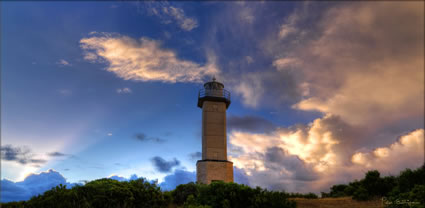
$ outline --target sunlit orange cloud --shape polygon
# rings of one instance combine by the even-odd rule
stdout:
[[[396,173],[405,168],[417,168],[423,163],[424,129],[419,129],[411,132],[401,137],[399,140],[388,146],[381,147],[365,152],[357,152],[354,150],[347,155],[339,153],[337,145],[342,138],[338,138],[331,128],[326,124],[327,120],[317,119],[308,126],[301,127],[294,131],[290,131],[282,129],[266,134],[254,134],[246,132],[233,131],[229,136],[229,144],[244,150],[240,153],[235,153],[230,158],[236,167],[245,170],[251,182],[257,185],[267,185],[267,182],[279,184],[284,182],[279,177],[285,178],[286,187],[290,184],[304,183],[305,190],[301,189],[292,189],[288,191],[308,191],[310,186],[311,191],[324,191],[331,185],[352,180],[356,177],[361,177],[365,170],[377,169],[385,174],[392,173]],[[288,153],[286,157],[298,157],[306,167],[311,168],[305,170],[312,172],[318,176],[316,180],[306,181],[292,179],[288,181],[288,176],[299,174],[292,169],[293,164],[289,163],[282,163],[281,166],[270,168],[270,162],[266,155],[269,154],[270,150],[277,147]],[[254,176],[258,176],[258,174],[268,174],[273,171],[277,178],[259,182]],[[347,159],[352,161],[348,163],[344,161],[348,160]]]
[[[355,4],[343,4],[327,11],[320,23],[321,36],[295,48],[291,55],[276,60],[275,65],[278,70],[283,70],[296,63],[296,71],[299,75],[300,83],[308,83],[310,94],[292,107],[302,110],[313,110],[340,116],[346,121],[354,125],[368,125],[381,126],[401,119],[422,116],[424,112],[424,60],[424,34],[423,30],[424,20],[423,2],[368,2]]]
[[[175,83],[176,82],[201,82],[205,76],[217,75],[219,71],[216,66],[214,56],[208,53],[209,62],[202,66],[194,62],[182,60],[179,59],[174,51],[162,48],[159,41],[154,40],[143,37],[137,40],[129,37],[116,34],[104,33],[100,33],[92,32],[91,37],[80,39],[81,48],[85,50],[85,59],[91,61],[106,62],[108,65],[106,69],[111,72],[115,73],[119,77],[128,80],[151,81],[159,81]]]

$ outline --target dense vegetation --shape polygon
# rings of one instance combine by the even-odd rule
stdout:
[[[131,207],[147,207],[151,208],[162,207],[207,208],[230,208],[267,207],[294,208],[296,203],[288,198],[307,198],[312,199],[319,198],[313,193],[304,194],[270,191],[259,188],[252,188],[248,186],[232,183],[215,182],[209,185],[190,183],[177,186],[175,190],[162,192],[156,183],[150,183],[143,179],[121,182],[111,179],[99,179],[80,186],[75,186],[70,189],[62,185],[55,187],[41,195],[35,196],[27,201],[5,203],[1,204],[3,208],[14,207],[88,207],[124,208]],[[386,197],[387,207],[401,207],[424,207],[425,201],[425,165],[415,170],[407,169],[401,172],[399,176],[391,176],[381,177],[379,172],[375,170],[367,172],[364,178],[347,184],[333,185],[329,193],[322,193],[322,197],[351,197],[356,200],[367,200],[382,197]]]
[[[148,208],[153,207],[163,207],[167,204],[163,194],[157,186],[142,179],[129,181],[130,182],[121,182],[111,179],[99,179],[88,183],[83,186],[76,186],[68,190],[65,186],[60,185],[55,187],[41,195],[36,196],[27,201],[13,202],[2,204],[2,207],[47,207],[103,207],[107,208],[128,207],[144,207]]]
[[[145,207],[150,208],[169,207],[173,205],[190,208],[233,208],[264,207],[295,208],[295,202],[288,200],[289,193],[264,190],[258,187],[254,189],[247,186],[234,183],[215,182],[209,185],[203,185],[192,183],[180,185],[174,190],[170,192],[162,192],[158,186],[154,183],[150,183],[142,179],[135,180],[127,182],[121,182],[110,179],[100,179],[88,183],[83,186],[78,186],[68,189],[64,186],[60,185],[46,192],[42,195],[36,196],[27,201],[13,202],[2,204],[3,208],[14,207],[42,207],[46,208],[51,207],[90,207],[109,208]]]
[[[366,173],[364,178],[360,180],[356,180],[348,184],[341,184],[332,186],[330,193],[322,193],[322,197],[339,197],[350,196],[356,200],[369,200],[373,198],[378,198],[385,197],[383,198],[387,203],[388,207],[424,207],[425,201],[425,165],[415,170],[407,169],[403,171],[397,176],[391,176],[381,177],[379,172],[377,170],[369,171]]]

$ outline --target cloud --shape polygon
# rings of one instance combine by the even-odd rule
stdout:
[[[236,81],[231,84],[233,93],[242,97],[243,104],[248,107],[259,108],[267,107],[268,102],[276,103],[277,109],[289,104],[295,109],[305,111],[320,111],[323,116],[308,124],[300,124],[263,131],[252,132],[246,129],[232,129],[229,135],[229,151],[231,160],[247,179],[250,185],[297,192],[328,191],[329,186],[339,183],[344,183],[363,177],[365,171],[376,168],[384,174],[395,174],[406,168],[416,168],[423,164],[423,132],[424,98],[423,47],[424,43],[423,24],[423,2],[405,4],[397,2],[362,2],[358,4],[346,3],[325,5],[312,2],[295,9],[275,31],[259,41],[263,48],[263,53],[269,55],[272,71],[265,67],[261,74],[250,69],[245,71],[235,70]],[[268,58],[255,55],[256,63]],[[311,9],[324,6],[321,10]],[[231,31],[237,33],[238,27]],[[249,29],[243,31],[249,34]],[[287,87],[281,84],[288,83]]]
[[[151,160],[153,164],[155,169],[160,172],[163,173],[167,173],[171,171],[173,167],[179,166],[180,165],[180,161],[175,158],[173,160],[167,161],[162,158],[158,156],[154,157]]]
[[[61,157],[66,156],[69,154],[65,154],[60,152],[52,152],[47,154],[52,157]]]
[[[296,23],[299,21],[300,17],[299,13],[298,12],[294,12],[286,18],[284,22],[280,27],[279,33],[279,37],[280,39],[284,39],[288,36],[290,35],[298,32],[298,28],[296,27]]]
[[[198,22],[195,18],[191,17],[187,17],[183,9],[173,6],[168,2],[145,2],[143,3],[144,9],[142,10],[147,11],[147,14],[155,16],[159,18],[163,24],[166,24],[175,23],[182,29],[186,31],[190,31],[198,27],[199,26]]]
[[[202,158],[202,153],[200,152],[196,152],[189,154],[189,158],[194,161],[196,161]]]
[[[60,184],[67,185],[67,189],[75,185],[75,184],[68,183],[64,177],[58,172],[54,170],[50,169],[48,171],[37,174],[34,173],[27,176],[24,180],[19,182],[15,182],[5,179],[1,179],[1,202],[19,201],[24,200],[29,200],[33,196],[44,193],[46,191]]]
[[[240,16],[241,21],[245,22],[249,24],[251,24],[255,21],[255,17],[254,17],[252,9],[249,7],[244,7],[246,8],[242,8],[239,13],[239,18]]]
[[[22,165],[29,164],[37,165],[46,163],[47,161],[43,159],[39,159],[35,158],[33,153],[31,153],[31,150],[25,147],[14,147],[11,145],[4,145],[6,146],[1,146],[1,159],[5,161],[12,161]]]
[[[62,66],[71,66],[71,64],[67,61],[63,59],[61,59],[56,63]]]
[[[159,81],[172,83],[179,82],[201,82],[205,76],[210,76],[219,73],[214,63],[215,59],[210,53],[208,63],[202,66],[200,64],[185,60],[180,60],[175,52],[171,50],[162,48],[160,42],[158,41],[143,37],[138,40],[129,37],[116,34],[106,33],[94,33],[94,37],[84,38],[80,40],[81,47],[84,51],[86,60],[100,62],[104,62],[108,65],[106,70],[115,73],[117,76],[126,80],[147,81]],[[87,59],[89,53],[91,58]],[[96,55],[96,59],[92,58]]]
[[[251,56],[247,56],[245,57],[247,64],[250,64],[254,62],[254,60]]]
[[[365,125],[382,126],[405,119],[423,117],[424,95],[424,65],[423,61],[424,31],[421,29],[424,23],[423,12],[423,2],[411,2],[406,4],[398,2],[363,2],[359,4],[339,4],[326,10],[319,19],[318,24],[309,31],[310,36],[305,36],[303,40],[284,49],[286,55],[274,60],[276,69],[282,70],[293,68],[299,83],[308,83],[309,95],[293,106],[294,108],[307,111],[316,111],[338,115],[343,119],[353,125]],[[298,28],[303,29],[303,24],[293,24]]]
[[[166,141],[166,140],[163,139],[158,137],[148,137],[146,134],[142,133],[136,133],[134,137],[138,140],[144,142],[150,141],[158,143],[162,143]]]
[[[188,171],[180,169],[176,169],[174,172],[164,177],[164,181],[161,183],[159,185],[162,190],[166,190],[166,191],[175,189],[178,185],[182,184],[186,184],[190,182],[196,182],[196,172],[194,171]],[[242,169],[239,169],[235,167],[234,170],[234,181],[237,183],[242,184],[249,185],[248,181],[247,176]]]
[[[127,88],[119,88],[115,91],[119,94],[128,94],[132,93],[132,90],[131,89],[126,87]]]
[[[183,9],[174,7],[172,6],[168,6],[170,7],[164,7],[162,8],[163,14],[167,15],[173,18],[177,23],[180,27],[182,29],[188,31],[190,31],[195,28],[198,27],[198,23],[196,19],[192,18],[186,17]]]
[[[181,184],[186,184],[190,182],[195,182],[196,180],[196,172],[191,172],[180,169],[176,169],[173,173],[164,177],[164,181],[161,183],[159,185],[162,190],[171,190],[175,189],[175,187]]]
[[[211,17],[211,24],[208,29],[205,45],[218,56],[217,63],[220,69],[225,69],[225,73],[222,73],[216,77],[225,84],[226,88],[232,93],[232,99],[240,100],[245,107],[254,108],[280,108],[284,105],[293,104],[299,100],[299,90],[292,74],[286,70],[278,71],[271,64],[279,54],[274,51],[269,52],[261,50],[265,44],[263,39],[267,38],[276,32],[276,26],[277,19],[271,17],[269,11],[277,8],[271,8],[270,4],[259,2],[236,2],[234,3],[220,5],[222,9],[216,15]],[[283,48],[281,44],[277,44],[278,37],[274,34],[274,42],[270,41],[273,48]],[[251,24],[240,17],[251,16],[255,17]],[[276,7],[283,4],[275,4]]]
[[[252,72],[241,74],[235,77],[226,78],[230,86],[231,92],[241,97],[244,105],[251,108],[271,107],[275,108],[280,107],[284,104],[292,103],[298,101],[302,92],[295,81],[291,73],[287,71],[273,71],[265,70],[258,72]]]
[[[119,181],[128,181],[130,180],[126,178],[121,176],[116,175],[112,175],[107,178]],[[137,177],[136,175],[135,177]]]
[[[255,74],[246,74],[244,75],[243,75],[240,83],[236,86],[233,89],[235,93],[241,95],[243,103],[250,107],[254,107],[253,108],[257,107],[260,103],[262,97],[261,96],[265,93],[265,89],[264,89],[262,80],[258,78]]]
[[[276,127],[273,123],[260,117],[252,116],[240,116],[242,117],[236,116],[229,116],[227,119],[227,128],[230,130],[236,130],[252,132],[268,132],[274,130]]]
[[[234,182],[240,184],[248,185],[249,187],[250,183],[249,185],[249,180],[248,175],[243,171],[245,170],[235,167],[233,167],[234,171],[233,169],[234,177]]]
[[[299,65],[301,61],[295,58],[291,58],[285,57],[286,58],[281,58],[276,60],[273,62],[273,66],[280,70],[290,69],[291,67],[295,67]]]
[[[394,143],[382,146],[378,146],[372,151],[365,151],[365,147],[369,146],[371,142],[375,137],[367,134],[367,130],[351,126],[335,116],[328,115],[323,118],[319,118],[307,125],[297,125],[286,128],[278,128],[273,131],[262,133],[252,133],[233,130],[229,135],[230,148],[239,148],[240,150],[234,152],[230,151],[230,159],[236,168],[240,168],[251,186],[260,186],[272,189],[284,189],[292,192],[327,191],[330,185],[349,182],[362,176],[365,170],[377,169],[385,174],[391,173],[395,174],[406,168],[417,168],[423,163],[423,128],[407,133]]]
[[[314,170],[310,167],[296,155],[290,155],[281,148],[277,147],[268,148],[265,154],[265,166],[269,169],[277,171],[285,171],[291,173],[291,177],[295,180],[308,181],[312,181],[317,179],[317,175]]]
[[[350,160],[355,164],[370,169],[375,168],[385,172],[389,172],[395,169],[402,169],[406,167],[406,163],[413,163],[409,161],[419,162],[423,161],[424,141],[424,129],[417,129],[399,138],[399,140],[392,144],[387,147],[381,147],[377,148],[372,151],[363,151],[355,153]]]

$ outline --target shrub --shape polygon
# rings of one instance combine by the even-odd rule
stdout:
[[[191,195],[196,198],[198,195],[198,187],[195,183],[191,182],[187,184],[182,184],[177,186],[175,190],[172,191],[173,202],[178,205],[182,205],[186,202],[187,198]]]
[[[355,191],[353,195],[353,199],[358,200],[362,200],[362,201],[370,199],[369,193],[368,192],[365,188],[361,186],[362,187],[360,187]]]

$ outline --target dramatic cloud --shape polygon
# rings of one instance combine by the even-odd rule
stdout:
[[[251,132],[268,132],[273,130],[277,127],[274,124],[269,121],[259,117],[253,116],[240,116],[242,117],[236,116],[229,116],[227,119],[227,128],[230,130],[248,131]]]
[[[180,165],[180,161],[175,158],[173,160],[167,161],[162,158],[158,156],[155,157],[151,159],[151,160],[153,164],[155,169],[160,172],[162,173],[166,173],[171,172],[172,168],[173,168]]]
[[[81,47],[85,52],[85,59],[91,61],[106,62],[108,65],[107,70],[116,74],[117,76],[126,80],[149,81],[160,81],[173,83],[178,82],[201,82],[205,76],[210,76],[219,72],[214,63],[214,59],[211,55],[207,64],[203,66],[193,62],[179,59],[174,51],[161,48],[160,42],[143,37],[138,40],[125,36],[107,33],[92,33],[96,36],[80,39]]]
[[[417,163],[419,166],[424,159],[424,129],[419,129],[414,131],[413,131],[408,134],[403,136],[396,142],[392,144],[387,147],[381,147],[377,148],[372,151],[367,151],[359,152],[353,155],[351,159],[353,163],[369,169],[378,169],[384,172],[393,172],[394,169],[402,169],[406,167],[409,163]]]
[[[171,190],[175,189],[175,187],[181,184],[185,184],[191,182],[195,182],[196,180],[196,172],[191,172],[179,169],[176,169],[173,173],[164,177],[164,181],[158,185],[160,186],[162,190]]]
[[[67,185],[68,188],[73,186],[76,184],[69,184],[66,180],[60,173],[54,170],[50,169],[48,171],[37,174],[31,174],[27,176],[24,180],[19,182],[15,182],[5,179],[1,179],[1,202],[7,202],[14,201],[27,200],[36,195],[41,194],[50,189],[60,184]]]
[[[384,174],[396,174],[404,168],[418,168],[423,162],[423,129],[415,130],[423,127],[424,91],[423,52],[424,39],[423,28],[424,20],[423,2],[411,2],[407,4],[396,2],[367,2],[330,4],[318,4],[310,2],[303,4],[285,19],[272,35],[268,35],[261,43],[265,53],[272,57],[271,65],[275,71],[267,69],[259,73],[249,70],[237,76],[238,81],[231,84],[233,94],[241,95],[244,106],[256,108],[267,106],[268,102],[280,104],[292,99],[293,108],[305,111],[320,111],[324,115],[307,125],[298,124],[287,128],[279,128],[258,132],[233,128],[229,136],[231,159],[248,179],[250,184],[276,189],[305,192],[314,191],[326,191],[333,184],[346,182],[362,177],[364,172],[376,167]],[[246,33],[249,38],[249,28],[243,28]],[[323,9],[311,8],[324,5]]]
[[[280,128],[271,132],[259,134],[237,131],[232,131],[229,137],[230,145],[241,150],[231,153],[230,159],[234,164],[236,168],[240,168],[246,176],[250,185],[256,185],[274,189],[284,189],[288,191],[304,192],[313,191],[317,192],[326,191],[330,185],[349,181],[362,176],[363,172],[372,169],[377,169],[385,174],[390,173],[395,174],[406,168],[417,168],[423,163],[424,145],[423,141],[424,136],[423,129],[415,130],[403,136],[399,140],[390,145],[377,147],[371,152],[363,151],[371,138],[363,133],[354,133],[360,129],[349,126],[337,117],[327,116],[321,119],[317,119],[308,125],[299,125],[288,128]]]
[[[166,141],[167,140],[162,139],[158,137],[149,137],[143,133],[136,133],[134,137],[138,140],[144,142],[150,141],[158,143],[162,143]]]
[[[290,173],[290,177],[295,180],[308,181],[312,181],[317,179],[316,173],[312,169],[312,168],[307,166],[299,157],[294,155],[290,155],[281,148],[275,147],[271,147],[273,148],[269,148],[265,154],[265,166],[269,169],[277,171],[284,171]],[[282,169],[283,166],[286,169]]]
[[[317,25],[311,33],[316,33],[315,37],[307,37],[288,50],[292,51],[274,62],[277,69],[282,70],[293,68],[297,76],[299,83],[308,83],[309,95],[293,107],[303,110],[312,110],[339,115],[343,119],[353,125],[371,125],[380,126],[404,119],[422,117],[424,102],[424,61],[424,33],[423,29],[424,21],[423,2],[363,2],[355,3],[339,4],[325,12]],[[301,24],[296,26],[302,28]]]
[[[31,151],[31,150],[25,147],[14,147],[11,145],[6,145],[1,147],[1,159],[5,161],[13,161],[22,165],[29,164],[37,165],[46,163],[47,161],[43,159],[40,159],[34,158],[34,154]]]
[[[119,94],[128,94],[132,93],[132,90],[129,88],[119,88],[115,91]]]

